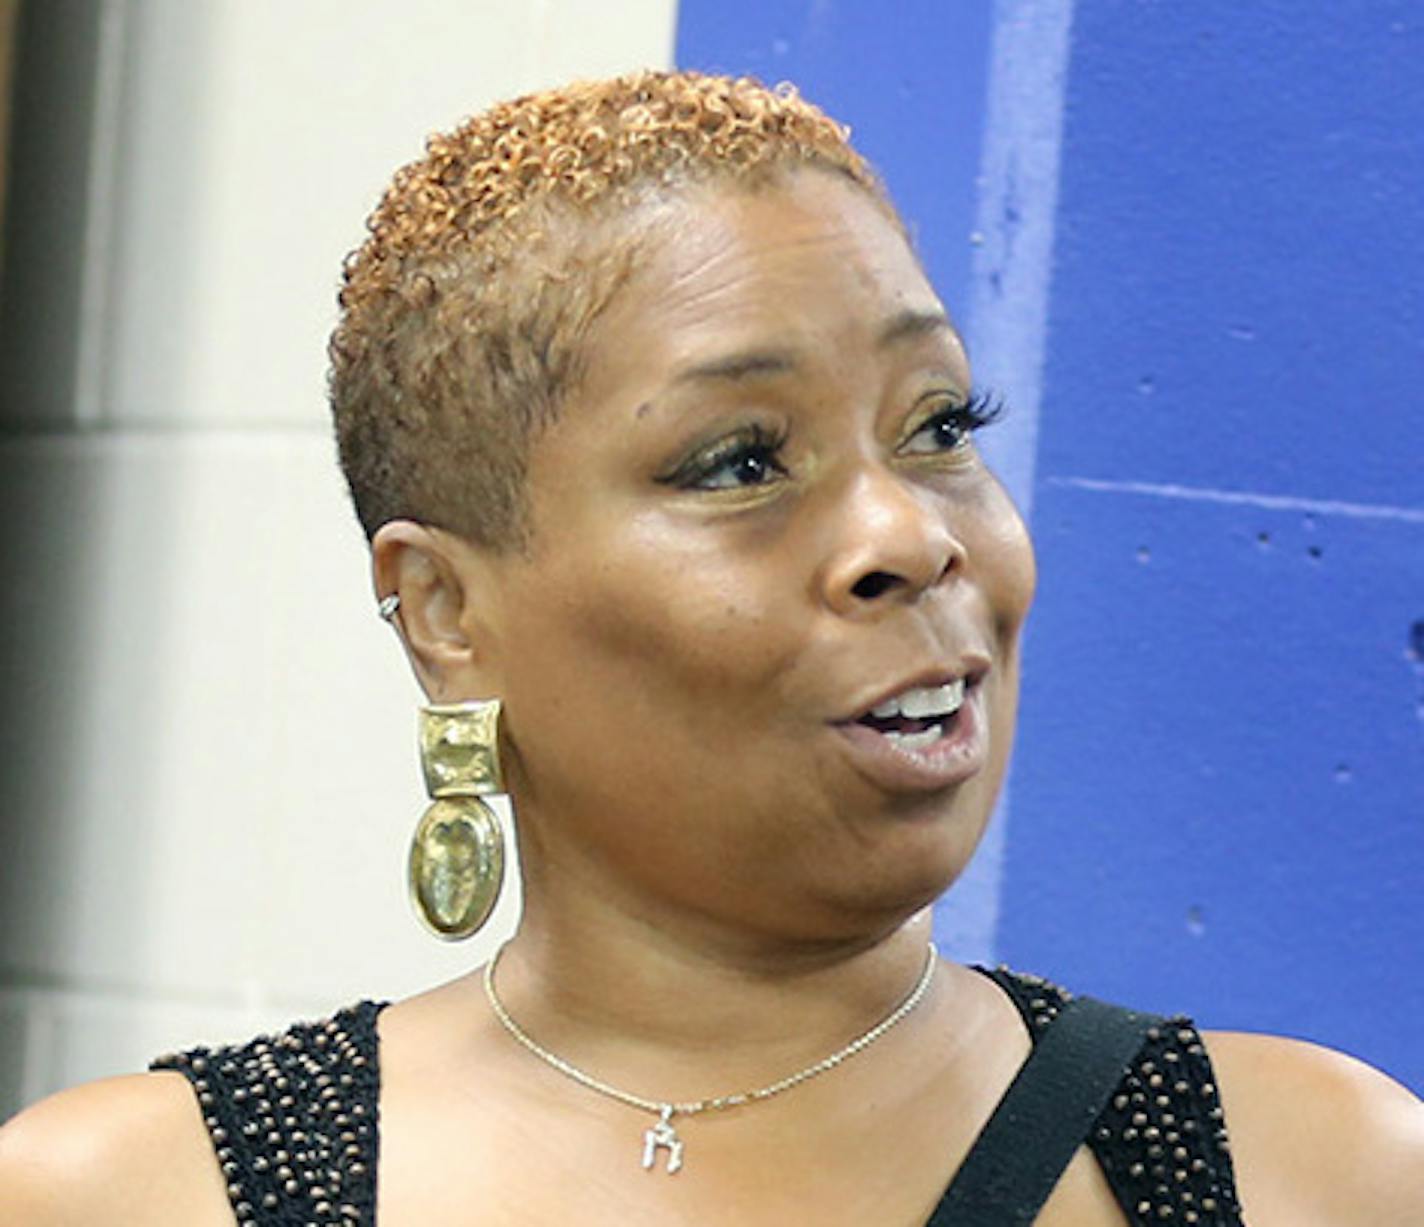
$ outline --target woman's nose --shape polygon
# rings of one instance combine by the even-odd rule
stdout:
[[[966,557],[964,546],[951,528],[943,498],[887,469],[881,467],[858,474],[842,505],[837,543],[825,574],[825,598],[832,608],[846,616],[870,616],[896,605],[913,602],[963,569]]]

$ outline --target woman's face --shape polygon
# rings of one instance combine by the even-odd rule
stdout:
[[[937,895],[965,865],[989,815],[1010,744],[1017,688],[1017,641],[1035,577],[1024,525],[968,440],[971,386],[963,346],[900,232],[860,190],[820,171],[801,171],[774,188],[703,188],[657,207],[636,274],[594,326],[586,377],[529,457],[532,551],[497,559],[487,653],[506,708],[509,776],[538,881],[564,871],[650,918],[679,914],[797,938],[838,937],[892,926]]]

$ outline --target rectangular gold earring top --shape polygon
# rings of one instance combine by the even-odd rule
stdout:
[[[427,790],[432,798],[482,795],[504,791],[496,743],[501,704],[499,699],[424,706],[419,712],[419,743]]]

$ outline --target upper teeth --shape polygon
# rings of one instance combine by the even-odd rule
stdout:
[[[913,688],[889,699],[873,708],[871,714],[878,718],[889,718],[899,716],[910,718],[942,717],[954,713],[962,705],[965,688],[963,678],[940,686]]]

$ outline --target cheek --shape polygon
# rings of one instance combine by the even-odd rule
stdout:
[[[738,551],[682,546],[635,536],[544,559],[515,599],[508,649],[511,716],[524,704],[586,717],[602,703],[607,717],[624,729],[630,724],[655,726],[680,707],[679,720],[705,727],[764,700],[777,677],[796,659],[798,645],[787,615],[785,594]]]
[[[666,840],[661,805],[640,818],[625,789],[635,779],[644,798],[688,793],[716,797],[728,762],[749,774],[760,760],[754,751],[770,727],[785,726],[788,680],[800,655],[792,623],[771,586],[727,563],[674,554],[664,547],[645,551],[624,546],[614,554],[617,566],[581,564],[571,557],[541,571],[542,581],[522,594],[516,635],[503,645],[511,654],[505,701],[525,800],[562,814],[605,814],[617,808],[648,841]],[[721,827],[709,816],[704,826],[713,833]]]
[[[971,548],[978,556],[984,584],[998,634],[1005,643],[1015,639],[1032,603],[1036,587],[1036,561],[1027,528],[1010,499],[997,482],[983,491],[981,505],[976,509],[982,533],[977,549]]]

